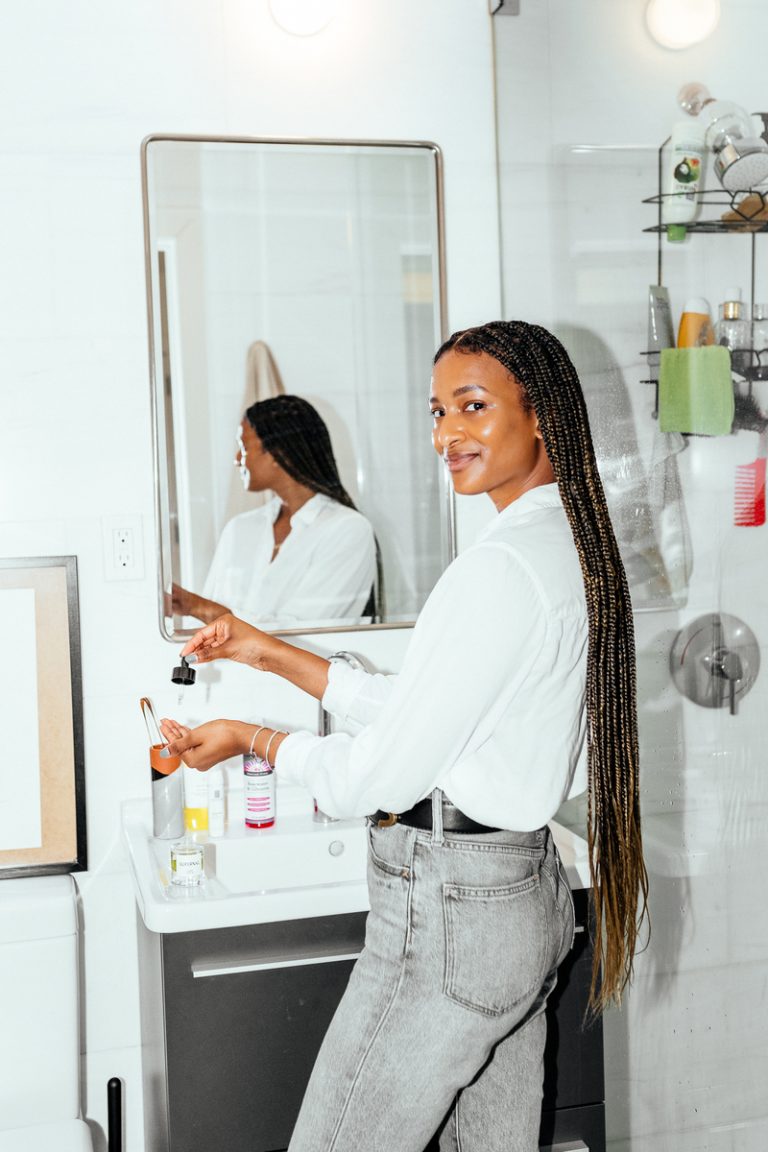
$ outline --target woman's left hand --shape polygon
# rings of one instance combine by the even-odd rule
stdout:
[[[187,766],[203,771],[231,757],[248,752],[254,728],[253,724],[225,719],[213,720],[192,729],[164,717],[160,723],[161,732],[168,742],[168,755],[181,756]]]

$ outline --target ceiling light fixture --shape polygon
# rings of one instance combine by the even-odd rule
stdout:
[[[720,0],[649,0],[645,15],[647,27],[652,37],[662,46],[668,49],[679,50],[687,48],[702,41],[712,34],[717,26],[720,15]]]
[[[303,36],[315,35],[329,24],[336,14],[337,8],[337,0],[269,0],[269,6],[272,17],[283,30],[294,35]]]

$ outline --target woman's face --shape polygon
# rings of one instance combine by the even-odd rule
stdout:
[[[523,407],[521,389],[515,380],[496,359],[484,353],[469,354],[453,350],[443,355],[433,369],[431,408],[433,419],[433,444],[448,468],[456,492],[465,495],[488,493],[499,512],[529,489],[555,481],[535,414]]]
[[[251,492],[262,491],[271,487],[276,463],[270,453],[265,450],[260,439],[248,421],[244,420],[240,426],[237,438],[238,449],[235,459],[235,464],[239,469],[244,489]]]

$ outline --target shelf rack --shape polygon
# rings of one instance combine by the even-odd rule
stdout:
[[[756,237],[760,232],[768,232],[768,188],[730,193],[721,188],[711,190],[703,190],[698,193],[700,212],[699,218],[685,225],[687,233],[748,235],[750,239],[750,279],[749,316],[753,317],[755,299]],[[668,136],[658,149],[658,194],[643,199],[642,204],[656,204],[658,212],[656,224],[642,230],[657,235],[657,285],[663,285],[663,241],[667,228],[662,219],[663,202],[675,194],[662,192],[664,150],[672,139]],[[759,353],[751,347],[733,357],[734,374],[749,382],[748,396],[751,400],[751,385],[753,381],[768,380],[768,352],[765,363],[761,362]],[[652,378],[640,382],[655,385],[656,392],[653,416],[658,416],[658,380]],[[760,113],[764,120],[768,124],[768,114]],[[750,411],[743,414],[745,418],[752,419]]]

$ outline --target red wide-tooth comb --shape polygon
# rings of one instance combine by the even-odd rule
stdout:
[[[737,466],[736,471],[734,501],[734,525],[739,526],[762,526],[766,520],[766,434],[762,432],[759,439],[758,456],[751,464]]]

